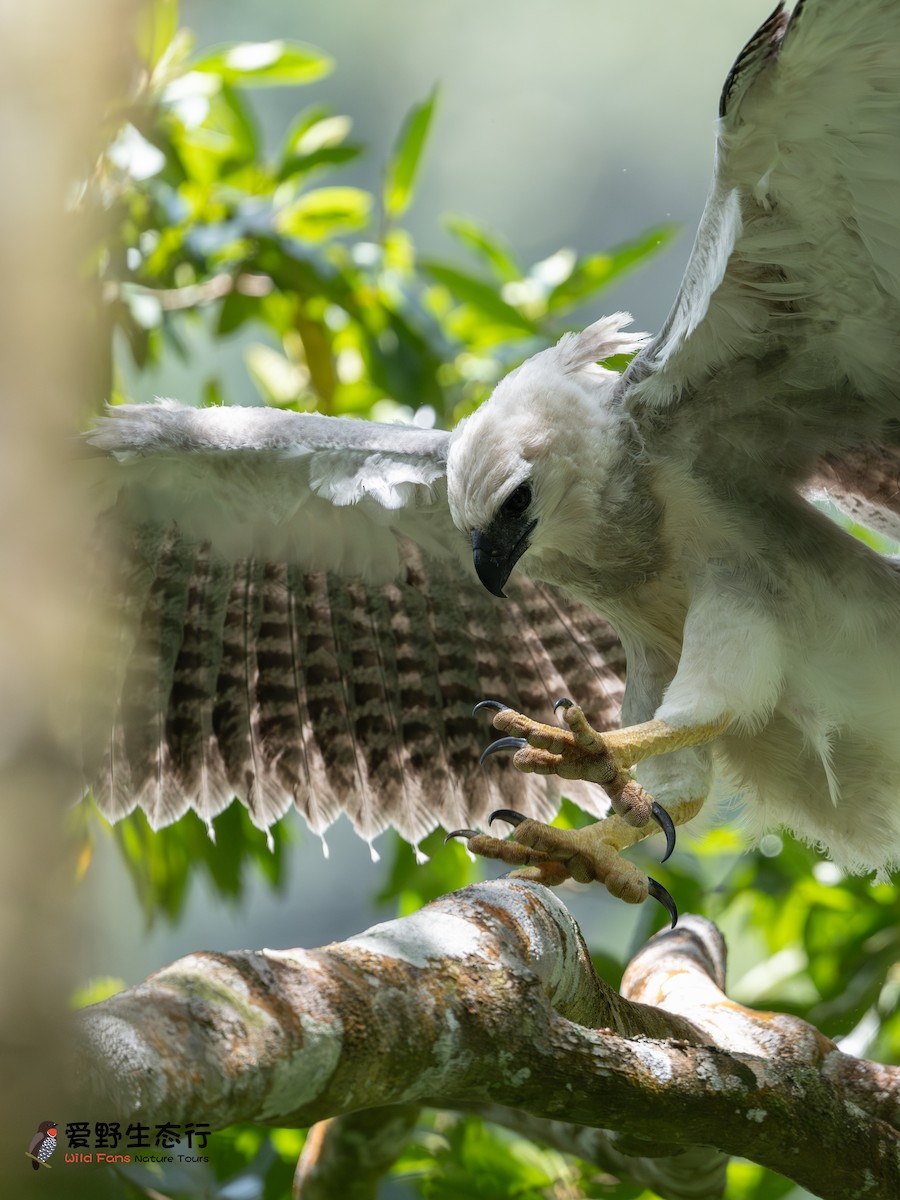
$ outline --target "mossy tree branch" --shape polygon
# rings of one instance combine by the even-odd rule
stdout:
[[[374,1122],[393,1122],[399,1105],[462,1108],[496,1104],[544,1121],[616,1131],[618,1149],[650,1161],[687,1150],[708,1149],[708,1197],[722,1194],[716,1155],[742,1155],[787,1176],[823,1198],[890,1200],[900,1193],[900,1071],[846,1056],[814,1028],[797,1018],[745,1009],[724,994],[724,943],[713,925],[695,916],[651,940],[628,967],[620,996],[597,977],[574,921],[557,896],[539,885],[508,879],[468,887],[405,917],[323,949],[195,954],[179,960],[146,982],[82,1013],[81,1068],[104,1111],[176,1121],[204,1119],[218,1127],[246,1120],[285,1126],[303,1126],[367,1109],[394,1109]],[[327,1155],[329,1134],[320,1130],[297,1195],[315,1196],[313,1155]],[[677,1166],[668,1191],[655,1182],[661,1195],[679,1196]],[[373,1161],[368,1169],[373,1180],[387,1165]],[[337,1123],[329,1137],[345,1137],[348,1126]]]

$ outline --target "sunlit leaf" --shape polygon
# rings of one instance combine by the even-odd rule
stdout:
[[[331,119],[333,115],[331,110],[326,104],[316,103],[299,111],[291,122],[284,136],[281,148],[282,158],[298,152],[298,147],[307,132],[315,126]]]
[[[448,265],[430,261],[422,262],[423,269],[452,293],[457,300],[472,306],[501,324],[533,334],[537,332],[535,325],[512,306],[506,302],[492,286],[479,279]]]
[[[415,184],[438,96],[438,90],[436,86],[425,101],[413,107],[407,116],[387,167],[383,195],[384,210],[388,217],[397,217],[407,209],[413,198]]]
[[[545,258],[533,264],[528,273],[529,278],[542,288],[549,290],[561,285],[570,279],[577,261],[577,256],[571,248],[562,248]]]
[[[860,523],[842,510],[827,495],[810,497],[810,501],[833,521],[853,536],[881,554],[895,556],[900,554],[900,543],[879,531]]]
[[[411,238],[407,231],[399,228],[393,228],[386,233],[383,244],[384,266],[407,275],[415,269],[415,248]]]
[[[728,1163],[727,1174],[728,1183],[727,1188],[728,1200],[780,1200],[795,1191],[795,1185],[790,1181],[774,1174],[762,1167],[752,1163],[738,1160],[733,1160]]]
[[[352,127],[352,122],[349,117],[341,115],[333,115],[323,106],[316,106],[301,114],[289,130],[284,142],[283,151],[284,155],[307,155],[326,147],[336,147],[346,139]]]
[[[576,1168],[556,1151],[541,1147],[524,1138],[486,1124],[476,1117],[466,1116],[456,1120],[441,1139],[432,1141],[433,1169],[427,1171],[427,1158],[422,1163],[427,1172],[422,1184],[422,1195],[430,1200],[458,1200],[461,1195],[470,1200],[495,1200],[499,1197],[514,1197],[518,1200],[546,1200],[547,1196],[557,1194],[575,1195]]]
[[[141,275],[150,282],[166,274],[170,267],[181,258],[185,237],[187,230],[185,226],[171,225],[161,231],[161,235],[142,265]]]
[[[353,384],[339,384],[334,393],[332,410],[335,415],[351,415],[364,417],[370,419],[373,407],[383,396],[383,390],[375,385],[369,379],[363,379]]]
[[[502,282],[506,282],[521,278],[523,271],[515,261],[507,247],[495,236],[490,234],[481,226],[473,220],[455,215],[449,215],[444,218],[443,222],[448,231],[468,249],[489,265]]]
[[[278,168],[278,179],[282,180],[308,173],[315,169],[331,165],[338,166],[357,158],[362,151],[361,146],[344,143],[352,125],[351,119],[343,115],[333,115],[325,105],[315,105],[301,112],[292,124],[285,137],[281,153],[281,162]]]
[[[218,99],[228,115],[219,118],[224,132],[231,140],[232,144],[229,149],[228,158],[237,162],[250,162],[258,155],[258,134],[255,120],[250,109],[239,93],[226,86],[221,89]]]
[[[571,801],[564,797],[561,802],[559,811],[551,823],[555,826],[564,829],[578,829],[594,822],[596,818],[590,815]]]
[[[216,378],[210,378],[204,384],[202,390],[202,403],[203,407],[220,407],[224,404],[224,400],[220,381]]]
[[[305,193],[276,213],[275,228],[282,234],[310,241],[316,241],[364,227],[368,222],[372,206],[372,195],[360,189],[349,187],[332,187],[316,189]]]
[[[292,362],[283,354],[269,346],[257,342],[245,350],[245,359],[250,375],[259,388],[263,398],[280,405],[286,404],[298,399],[309,384],[309,371],[305,366]]]
[[[108,147],[106,152],[107,158],[136,181],[145,180],[159,173],[165,165],[165,156],[159,148],[150,142],[130,123],[125,123],[116,138]]]
[[[306,84],[322,78],[332,70],[334,63],[330,56],[315,47],[295,41],[275,40],[267,42],[246,42],[216,47],[191,63],[191,70],[219,75],[225,82],[242,86],[266,86]]]
[[[191,125],[181,124],[172,130],[172,143],[177,148],[189,180],[205,185],[218,181],[243,166],[254,161],[258,152],[258,136],[254,119],[246,103],[232,87],[223,86],[205,100],[205,113],[202,119]],[[205,189],[201,194],[204,198],[209,194]]]
[[[125,989],[126,984],[123,979],[116,977],[98,977],[90,980],[75,990],[69,1001],[70,1008],[75,1009],[84,1008],[100,1002]]]
[[[677,231],[677,226],[661,226],[650,230],[638,239],[616,248],[605,254],[592,255],[579,261],[566,279],[558,284],[550,293],[547,300],[548,311],[559,312],[582,302],[609,285],[612,281],[650,257],[665,245]]]
[[[273,291],[258,301],[259,319],[281,338],[290,331],[294,330],[296,322],[297,300],[293,294],[277,291]]]
[[[158,63],[174,39],[178,26],[179,5],[177,0],[152,0],[142,6],[137,15],[137,44],[140,60],[151,72]]]

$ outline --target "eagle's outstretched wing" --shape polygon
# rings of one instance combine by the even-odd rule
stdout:
[[[743,50],[726,81],[721,102],[717,163],[712,189],[680,292],[663,330],[632,363],[619,393],[644,428],[692,440],[699,471],[707,460],[733,484],[750,473],[806,481],[823,465],[822,481],[841,503],[849,492],[860,494],[856,515],[898,536],[900,504],[897,477],[900,407],[900,220],[900,6],[893,0],[800,0],[789,19],[781,4]]]
[[[471,717],[472,704],[488,695],[549,716],[551,703],[565,691],[589,697],[593,713],[609,726],[618,715],[624,659],[612,632],[599,617],[525,580],[505,606],[486,593],[474,574],[468,540],[452,525],[446,501],[445,465],[448,435],[442,432],[254,408],[190,409],[167,402],[115,409],[88,436],[97,451],[98,528],[115,564],[106,579],[103,661],[107,676],[96,685],[90,725],[110,731],[85,769],[101,809],[114,819],[141,805],[154,828],[169,824],[193,807],[207,822],[237,796],[262,828],[296,805],[318,832],[344,811],[368,840],[390,825],[414,843],[434,828],[483,822],[491,808],[511,805],[548,816],[556,809],[559,781],[517,773],[509,763],[478,767],[489,724]],[[594,812],[601,795],[575,783],[565,791]]]

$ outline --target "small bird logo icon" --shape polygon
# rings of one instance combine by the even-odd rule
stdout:
[[[54,1121],[45,1121],[40,1124],[30,1144],[27,1154],[32,1161],[32,1167],[36,1172],[41,1166],[50,1167],[48,1160],[56,1149],[57,1141],[58,1124]]]

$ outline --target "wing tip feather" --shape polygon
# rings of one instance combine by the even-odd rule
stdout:
[[[784,0],[780,0],[775,9],[750,38],[739,53],[725,80],[720,97],[718,113],[720,120],[735,112],[737,102],[757,75],[778,53],[791,19],[786,12]]]

